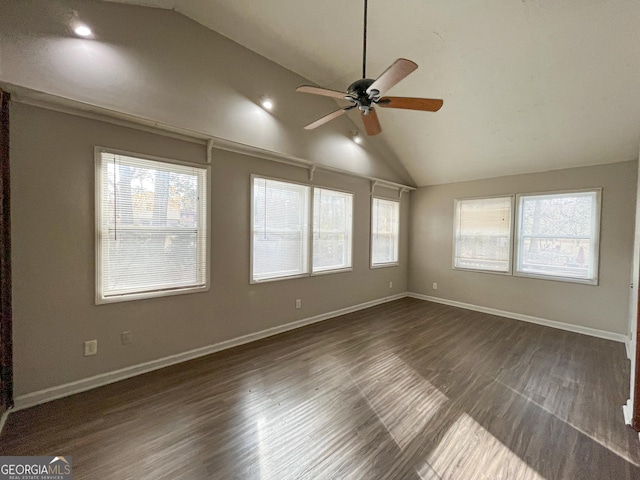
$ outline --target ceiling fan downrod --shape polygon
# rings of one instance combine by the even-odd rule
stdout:
[[[366,49],[367,27],[367,8],[368,0],[364,0],[364,12],[363,43],[363,57],[362,78],[366,78]]]

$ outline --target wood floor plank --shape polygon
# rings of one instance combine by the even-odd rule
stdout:
[[[635,433],[623,425],[621,407],[628,397],[629,367],[622,344],[457,308],[407,298],[348,315],[11,414],[0,439],[0,455],[72,455],[75,479],[403,479],[604,479],[640,479],[640,443]]]

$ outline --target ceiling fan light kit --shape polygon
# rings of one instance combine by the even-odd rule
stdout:
[[[384,97],[384,93],[418,68],[416,63],[407,59],[399,58],[376,79],[366,78],[366,46],[367,24],[367,0],[364,0],[363,68],[363,78],[355,81],[343,92],[306,85],[298,87],[296,91],[335,98],[348,101],[352,104],[342,108],[320,118],[304,128],[309,130],[314,129],[334,119],[355,108],[359,108],[364,126],[368,135],[376,135],[382,131],[374,106],[434,112],[439,110],[443,104],[443,100],[411,97]]]

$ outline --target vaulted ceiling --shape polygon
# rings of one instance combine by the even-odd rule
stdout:
[[[374,78],[399,56],[416,61],[420,68],[388,92],[392,95],[442,98],[445,106],[437,113],[385,109],[377,112],[383,127],[382,139],[403,164],[418,185],[425,185],[638,159],[640,124],[640,3],[636,0],[525,0],[515,1],[493,0],[369,0],[369,12],[367,76]],[[342,90],[361,76],[363,0],[108,0],[175,10],[324,87]],[[308,111],[309,123],[328,111]],[[362,129],[357,113],[353,113],[353,122]]]

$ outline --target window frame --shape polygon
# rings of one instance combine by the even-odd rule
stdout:
[[[312,185],[311,192],[311,211],[310,226],[311,224],[310,239],[311,244],[310,253],[310,266],[310,276],[318,276],[336,273],[340,273],[353,271],[354,241],[355,214],[354,210],[355,200],[355,194],[349,191],[317,185]],[[315,219],[315,190],[317,189],[328,190],[341,193],[346,194],[351,196],[351,220],[350,243],[350,264],[348,267],[334,268],[317,271],[314,271],[313,257],[314,239],[315,231],[314,227]]]
[[[309,277],[311,271],[312,253],[311,249],[312,225],[313,190],[310,184],[302,182],[286,180],[279,178],[256,174],[250,174],[250,181],[250,257],[249,274],[250,284],[258,284]],[[306,244],[307,252],[307,271],[303,273],[260,279],[255,279],[253,267],[254,265],[254,187],[256,178],[266,180],[303,186],[309,189],[307,220],[307,240]]]
[[[525,278],[531,278],[589,285],[599,285],[599,278],[600,236],[602,216],[602,187],[596,187],[592,188],[587,188],[567,190],[561,190],[545,192],[535,192],[519,194],[516,195],[516,204],[517,212],[516,221],[514,227],[514,249],[513,256],[514,262],[513,275]],[[594,255],[593,278],[582,278],[551,275],[547,275],[536,273],[530,273],[519,271],[520,261],[521,242],[520,236],[521,232],[522,212],[521,203],[523,197],[527,197],[580,194],[578,193],[595,193],[595,204],[594,208],[595,222],[594,220],[595,231],[592,237],[594,245],[593,251]]]
[[[515,194],[507,194],[505,195],[499,195],[472,197],[454,199],[453,223],[452,264],[452,269],[457,270],[484,273],[488,273],[496,275],[508,276],[513,274],[514,244],[514,226],[516,218]],[[479,268],[473,268],[457,266],[456,263],[457,241],[458,241],[457,228],[458,202],[468,201],[490,199],[500,199],[509,197],[511,209],[510,214],[509,237],[509,244],[508,267],[507,271],[492,270]]]
[[[401,230],[400,226],[401,214],[401,199],[392,199],[387,197],[376,195],[371,195],[370,206],[370,217],[369,225],[370,229],[369,240],[369,245],[370,249],[369,256],[370,269],[386,268],[391,267],[396,267],[400,265],[400,236]],[[381,200],[396,203],[398,207],[397,235],[396,246],[396,259],[395,261],[380,263],[373,263],[373,256],[374,251],[373,242],[373,233],[374,204],[375,200]]]
[[[94,234],[95,276],[95,305],[110,304],[145,299],[204,292],[209,291],[211,274],[210,260],[211,256],[211,168],[209,164],[179,160],[100,146],[94,146],[94,211],[95,215]],[[103,153],[119,155],[162,163],[202,169],[204,173],[205,189],[206,198],[204,215],[199,211],[199,219],[205,222],[204,227],[197,229],[203,231],[205,236],[203,256],[203,264],[205,268],[203,285],[199,285],[151,291],[126,293],[117,295],[105,296],[103,276],[104,270],[103,260],[102,223],[102,199],[103,187],[102,182],[103,162],[102,157]],[[200,201],[197,208],[200,209]]]
[[[250,245],[249,284],[258,284],[295,279],[315,277],[319,276],[349,272],[353,271],[354,255],[355,203],[355,193],[351,191],[321,185],[258,174],[250,174],[250,190],[249,194],[250,212],[250,233]],[[275,277],[258,280],[254,279],[253,268],[254,260],[254,182],[255,178],[303,186],[309,188],[308,217],[307,261],[308,271],[304,273],[286,276]],[[336,269],[324,270],[316,272],[313,271],[313,241],[314,231],[313,227],[314,219],[314,196],[316,188],[334,191],[351,195],[352,199],[351,226],[351,263],[350,267]]]

